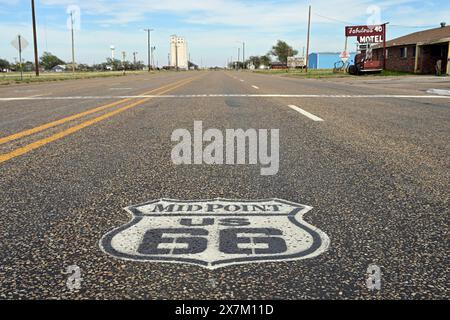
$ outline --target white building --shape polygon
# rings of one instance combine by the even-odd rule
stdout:
[[[188,49],[186,40],[184,38],[173,35],[170,39],[170,66],[173,67],[177,67],[180,69],[188,69]]]

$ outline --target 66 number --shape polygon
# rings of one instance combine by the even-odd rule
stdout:
[[[200,226],[215,225],[215,220],[211,218],[206,218],[199,224],[194,224],[192,219],[180,219],[181,228],[167,228],[151,229],[146,232],[138,249],[139,253],[147,255],[174,255],[199,254],[207,250],[209,231]],[[250,222],[246,219],[241,218],[237,219],[234,218],[230,219],[219,219],[219,225],[229,227],[219,231],[219,251],[226,254],[279,254],[287,251],[287,246],[285,241],[281,236],[284,234],[279,229],[271,228],[249,228]],[[160,248],[164,244],[175,244],[175,248]],[[239,246],[245,244],[245,249]],[[250,248],[251,244],[256,248]]]

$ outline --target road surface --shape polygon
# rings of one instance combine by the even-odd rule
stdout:
[[[448,299],[450,184],[450,97],[428,94],[429,89],[450,89],[450,81],[444,78],[354,78],[319,80],[263,75],[244,72],[186,72],[0,87],[0,245],[0,299],[364,299]],[[324,232],[330,240],[325,251],[310,259],[232,265],[213,270],[190,264],[124,260],[106,253],[99,242],[108,232],[128,223],[132,216],[122,208],[163,198],[195,201],[220,198],[242,200],[281,199],[313,207],[304,217],[306,222]],[[170,136],[177,129],[193,130],[194,121],[203,121],[203,128],[230,129],[279,129],[280,153],[279,172],[272,176],[262,176],[258,165],[175,165],[170,156],[175,145]],[[378,265],[381,271],[381,289],[369,290],[367,283],[369,265]],[[79,290],[70,290],[68,266],[78,266],[81,277]]]

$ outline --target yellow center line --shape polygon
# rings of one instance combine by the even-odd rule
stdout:
[[[152,99],[151,97],[143,99],[110,112],[98,117],[88,120],[77,125],[60,132],[17,149],[5,154],[0,155],[0,163],[2,163],[12,159],[30,152],[45,145],[70,135],[87,127],[109,118],[130,109],[140,105]],[[156,94],[160,95],[172,91],[193,81],[200,77],[194,77],[183,82]]]
[[[83,112],[54,121],[43,125],[8,136],[0,138],[0,145],[12,141],[16,140],[20,138],[28,136],[42,131],[80,118],[107,109],[111,108],[123,103],[130,101],[132,99],[127,98],[108,104],[97,107]],[[169,84],[163,86],[141,94],[141,95],[145,95],[153,93],[157,91],[182,82],[187,80],[185,79]]]

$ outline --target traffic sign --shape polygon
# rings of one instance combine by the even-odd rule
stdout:
[[[350,56],[348,52],[347,51],[343,51],[340,55],[341,60],[345,63],[349,60]]]
[[[11,44],[16,50],[21,51],[25,50],[28,46],[29,44],[27,40],[22,36],[20,34],[16,36],[11,43]]]

